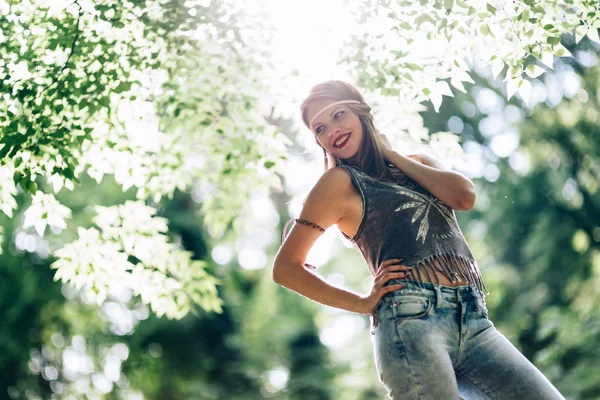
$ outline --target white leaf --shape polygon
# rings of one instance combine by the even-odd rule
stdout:
[[[545,70],[535,64],[529,64],[525,69],[525,73],[531,78],[536,78],[546,71]]]
[[[435,90],[433,90],[431,94],[428,96],[431,101],[433,104],[435,112],[438,112],[442,102],[442,94]]]
[[[553,62],[554,56],[553,52],[551,48],[545,48],[542,52],[541,58],[540,61],[551,69],[553,69]]]
[[[591,40],[597,43],[600,43],[600,37],[599,37],[597,29],[595,27],[591,27],[588,31],[587,33],[587,37]]]
[[[466,72],[462,70],[458,71],[455,76],[463,82],[466,82],[475,84],[475,82],[470,75]]]
[[[507,83],[507,100],[511,100],[509,99],[515,94],[518,89],[520,82],[522,82],[522,78],[518,78],[516,79],[510,79]]]
[[[504,62],[501,58],[497,58],[492,61],[491,64],[492,69],[493,79],[496,79],[499,74],[501,73],[504,68]]]
[[[570,51],[563,46],[563,45],[559,43],[554,46],[554,54],[560,57],[573,57]]]
[[[450,81],[452,85],[453,86],[457,89],[464,93],[468,93],[467,92],[463,85],[462,81],[461,81],[453,76]]]
[[[575,29],[575,39],[577,45],[581,39],[588,34],[588,29],[586,25],[578,25]]]
[[[43,220],[36,221],[34,225],[34,227],[40,237],[42,237],[44,236],[44,232],[47,225],[47,223],[45,219],[41,219]]]
[[[72,181],[70,179],[66,178],[63,186],[71,191],[75,190],[74,189],[74,185]]]
[[[532,86],[530,82],[527,80],[523,80],[521,85],[518,90],[524,102],[529,106],[529,102],[532,90]]]
[[[435,85],[435,87],[434,91],[438,91],[441,93],[440,94],[448,96],[453,97],[453,94],[447,82],[445,81],[437,81]]]

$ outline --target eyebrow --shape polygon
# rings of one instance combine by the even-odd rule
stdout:
[[[341,107],[339,105],[337,108],[336,106],[332,112],[331,111],[330,117],[334,115],[336,111]],[[322,124],[322,122],[317,122],[316,124],[313,124],[313,129],[320,123]]]

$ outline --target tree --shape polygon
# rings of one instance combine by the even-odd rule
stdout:
[[[204,221],[216,238],[231,226],[237,233],[246,230],[247,199],[253,191],[281,190],[280,177],[287,138],[263,120],[259,96],[271,92],[265,78],[264,41],[256,38],[270,33],[269,27],[228,4],[156,0],[120,3],[80,1],[46,4],[38,0],[4,3],[1,23],[3,48],[1,72],[4,107],[0,112],[0,176],[4,178],[0,193],[2,211],[12,217],[18,186],[32,194],[24,226],[34,226],[42,236],[48,223],[63,229],[71,214],[53,195],[64,186],[72,190],[84,171],[98,181],[111,172],[124,189],[137,188],[135,201],[98,209],[94,228],[75,227],[76,241],[51,250],[58,255],[56,279],[92,288],[101,304],[112,276],[127,281],[141,301],[152,306],[154,312],[178,319],[197,306],[209,311],[220,311],[214,279],[201,271],[204,266],[167,239],[164,222],[153,216],[161,198],[195,185],[201,190]],[[480,48],[496,75],[506,66],[507,98],[518,92],[526,98],[531,88],[523,73],[536,78],[544,69],[528,62],[531,55],[551,69],[553,56],[570,55],[559,39],[566,30],[598,41],[598,5],[589,0],[580,3],[515,1],[510,4],[473,1],[380,2],[374,7],[352,3],[361,13],[362,22],[343,60],[360,72],[356,78],[360,85],[398,98],[407,110],[406,118],[415,121],[411,129],[419,141],[425,139],[421,118],[415,117],[421,101],[431,100],[437,112],[443,95],[453,95],[445,78],[458,90],[464,90],[463,82],[472,81],[463,57]],[[114,260],[113,273],[108,274],[96,265],[98,260]],[[455,146],[443,131],[432,136],[448,149]],[[418,48],[438,49],[433,54],[419,54]],[[92,250],[87,260],[79,256]]]
[[[215,290],[216,281],[203,272],[203,262],[194,261],[167,238],[164,221],[153,216],[162,196],[171,197],[176,189],[183,190],[195,184],[203,192],[202,213],[214,236],[220,236],[231,223],[238,232],[244,228],[243,207],[251,192],[279,185],[275,173],[284,157],[282,136],[266,124],[260,114],[258,95],[265,91],[256,58],[261,54],[251,47],[244,36],[245,24],[255,24],[253,20],[236,21],[236,10],[215,2],[207,6],[191,2],[158,0],[120,3],[79,0],[68,2],[19,1],[4,5],[0,21],[3,63],[0,67],[1,89],[4,105],[0,111],[0,177],[0,208],[11,218],[18,187],[32,194],[24,226],[34,226],[41,237],[47,224],[64,229],[72,213],[53,196],[64,186],[72,191],[83,171],[100,182],[104,174],[112,174],[125,191],[133,186],[137,189],[134,202],[97,209],[96,228],[73,227],[77,239],[63,247],[57,246],[56,278],[94,289],[100,305],[113,278],[127,280],[137,296],[155,312],[179,319],[197,305],[207,311],[220,311],[220,303]],[[111,260],[112,271],[104,271],[97,263]]]

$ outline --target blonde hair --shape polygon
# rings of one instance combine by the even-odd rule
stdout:
[[[377,179],[390,178],[390,173],[386,165],[380,143],[375,136],[381,133],[376,129],[370,105],[366,104],[362,95],[355,87],[348,83],[338,80],[330,80],[316,85],[311,89],[307,98],[303,100],[300,107],[303,121],[306,126],[310,129],[309,123],[306,113],[309,104],[316,100],[328,100],[332,101],[351,100],[357,100],[361,104],[345,104],[346,107],[358,115],[363,131],[363,139],[358,156],[358,166],[366,173],[370,176]],[[313,133],[317,145],[323,149],[324,163],[324,172],[337,166],[335,157],[333,157],[322,147],[317,138]],[[340,159],[339,163],[347,165],[346,160]]]

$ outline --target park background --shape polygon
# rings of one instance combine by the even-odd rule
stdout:
[[[312,85],[328,79],[343,79],[359,87],[372,107],[376,125],[400,154],[426,152],[475,182],[477,199],[471,211],[455,213],[491,293],[486,300],[493,324],[570,399],[600,399],[600,152],[598,3],[591,1],[313,1],[70,1],[0,1],[0,399],[379,399],[387,397],[374,366],[367,316],[323,306],[274,283],[271,269],[285,221],[299,215],[301,203],[322,172],[322,154],[300,119],[298,106]],[[307,262],[321,266],[315,272],[337,285],[365,294],[372,283],[364,261],[332,227],[318,240]]]

